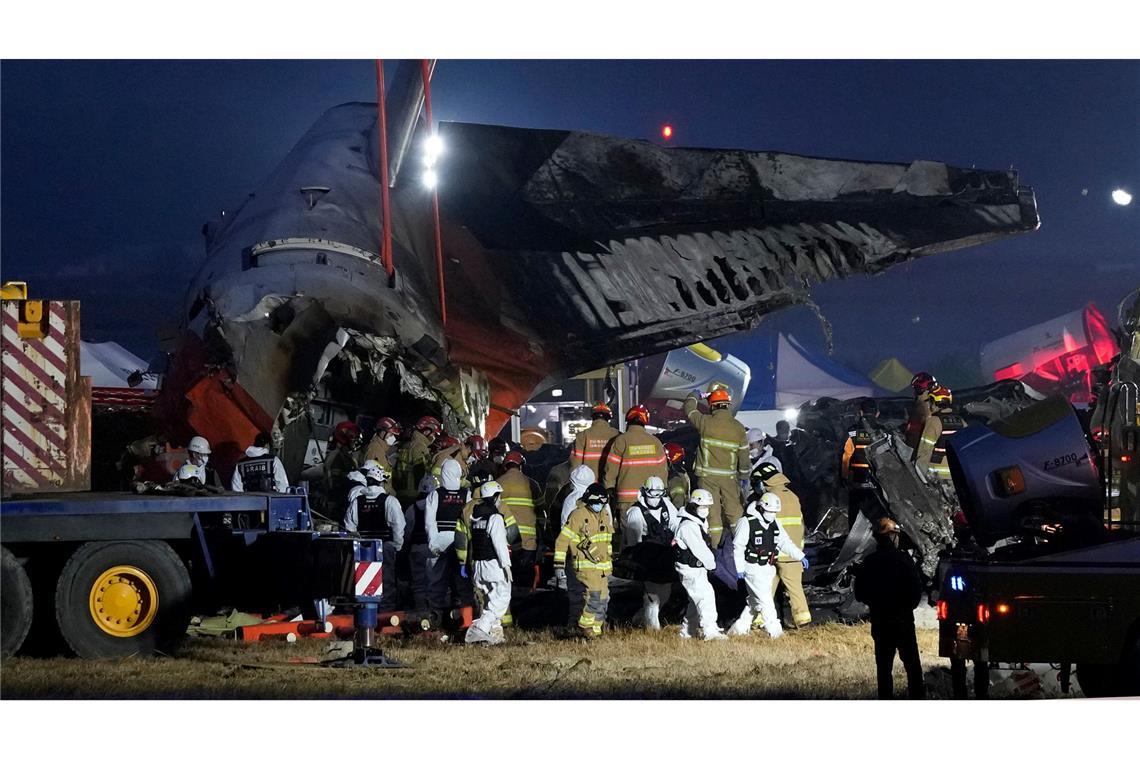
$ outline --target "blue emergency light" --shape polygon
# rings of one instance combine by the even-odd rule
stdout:
[[[950,588],[955,591],[965,591],[966,585],[964,577],[959,575],[954,575],[950,577]]]

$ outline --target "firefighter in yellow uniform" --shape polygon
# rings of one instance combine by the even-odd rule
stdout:
[[[570,603],[569,627],[576,625],[582,635],[592,638],[600,636],[605,622],[609,598],[608,580],[612,572],[613,517],[607,507],[608,496],[605,488],[597,483],[589,486],[559,534],[555,544],[554,559],[555,575],[559,582],[566,581]],[[565,569],[568,558],[572,559],[570,576]]]
[[[424,416],[415,424],[411,439],[399,448],[396,465],[396,495],[403,504],[412,504],[418,497],[418,486],[424,476],[431,474],[432,455],[430,450],[432,442],[442,433],[442,425],[435,417]]]
[[[468,459],[470,452],[465,443],[460,443],[457,439],[451,438],[444,443],[448,444],[440,449],[433,457],[431,472],[437,479],[440,477],[442,465],[447,459],[454,459],[459,463],[461,470],[461,484],[466,488],[469,484],[469,464]]]
[[[964,420],[953,411],[951,390],[939,385],[930,390],[927,397],[931,412],[924,425],[918,447],[914,450],[913,461],[917,469],[929,479],[950,481],[951,477],[946,451],[947,443],[950,437],[966,426]]]
[[[802,552],[805,533],[801,506],[798,497],[791,491],[788,478],[777,469],[774,464],[765,462],[759,465],[752,478],[753,498],[758,498],[763,493],[770,492],[779,496],[781,508],[776,515],[776,521],[793,545]],[[787,594],[795,627],[803,627],[812,621],[802,582],[804,569],[802,559],[795,559],[782,549],[775,564],[776,576],[773,580],[772,592],[774,596],[782,582]],[[762,619],[757,625],[763,627]]]
[[[617,506],[623,526],[626,512],[638,499],[641,488],[649,477],[656,476],[664,482],[669,478],[664,448],[660,440],[646,431],[644,427],[649,421],[649,412],[644,406],[638,405],[631,408],[626,414],[627,430],[615,438],[610,448],[604,471],[604,483],[606,490],[615,493]]]
[[[480,493],[482,486],[495,480],[489,468],[476,468],[472,475],[471,491],[473,498],[466,503],[456,527],[454,546],[459,564],[464,567],[468,566],[469,552],[471,542],[473,514],[479,500],[473,495]],[[500,510],[504,520],[508,546],[517,545],[519,541],[519,534],[516,519],[501,504],[501,491],[500,493]],[[501,620],[503,626],[513,625],[513,617],[509,605]]]
[[[683,407],[686,418],[699,431],[700,439],[694,471],[698,480],[696,487],[709,491],[715,498],[708,518],[710,538],[714,551],[719,544],[726,524],[731,532],[743,515],[742,482],[747,483],[750,475],[751,465],[745,427],[730,412],[731,397],[725,388],[717,388],[708,395],[710,414],[699,412],[697,395],[691,393],[686,399]]]
[[[685,452],[682,446],[674,442],[668,442],[664,446],[669,474],[667,485],[668,495],[674,505],[684,505],[688,503],[691,487],[690,478],[685,466]]]
[[[593,422],[588,428],[579,432],[576,437],[570,453],[568,472],[583,464],[590,468],[596,480],[600,480],[603,460],[612,441],[620,432],[611,426],[612,412],[608,405],[601,403],[594,406],[591,414]]]

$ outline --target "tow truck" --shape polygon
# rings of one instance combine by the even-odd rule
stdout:
[[[95,492],[90,490],[91,396],[89,379],[79,375],[79,302],[30,300],[24,283],[5,284],[1,303],[3,320],[3,500],[0,504],[2,571],[2,655],[9,656],[25,647],[52,652],[60,642],[83,658],[115,658],[173,652],[186,633],[192,613],[228,606],[268,613],[293,608],[320,608],[319,599],[354,607],[347,633],[356,643],[349,660],[358,664],[390,664],[375,647],[376,633],[411,625],[424,631],[423,620],[401,612],[379,623],[376,611],[383,585],[381,541],[315,529],[304,487],[289,493],[216,493],[208,494]],[[429,623],[429,627],[467,624],[469,614]]]
[[[1140,695],[1140,477],[1136,462],[1140,425],[1137,383],[1140,379],[1140,301],[1137,297],[1127,318],[1122,318],[1122,350],[1101,387],[1087,426],[1064,396],[1051,397],[987,426],[972,426],[954,436],[948,448],[952,479],[962,510],[958,544],[940,563],[936,580],[940,655],[950,659],[954,697],[968,696],[967,664],[973,662],[975,696],[987,697],[991,668],[1032,663],[1048,663],[1057,667],[1062,692],[1069,693],[1072,671],[1086,697]]]

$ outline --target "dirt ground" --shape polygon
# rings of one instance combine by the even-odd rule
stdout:
[[[191,638],[174,657],[91,662],[68,658],[9,658],[0,667],[0,694],[4,699],[225,698],[508,698],[752,698],[867,699],[875,696],[874,662],[868,624],[849,626],[831,623],[788,632],[782,639],[770,640],[762,633],[724,642],[681,641],[676,625],[657,633],[631,629],[608,631],[603,640],[586,642],[561,639],[548,632],[508,630],[508,643],[498,647],[466,647],[427,637],[383,640],[387,653],[409,667],[396,670],[340,670],[291,660],[322,657],[328,642],[251,643]],[[918,631],[929,696],[948,699],[951,689],[946,661],[937,657],[937,631]],[[904,694],[905,674],[896,662],[896,692]]]

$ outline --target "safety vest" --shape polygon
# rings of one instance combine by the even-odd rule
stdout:
[[[774,520],[766,526],[762,526],[760,518],[754,517],[748,517],[749,536],[744,553],[745,559],[748,563],[767,565],[774,564],[778,554],[776,539],[779,524]]]
[[[266,454],[261,456],[245,458],[236,465],[242,484],[243,490],[249,492],[274,492],[275,486],[273,467],[275,456],[271,454]]]
[[[499,513],[493,504],[481,500],[476,505],[472,513],[471,534],[469,556],[473,561],[486,561],[497,560],[498,556],[489,533],[489,525],[491,517]]]
[[[949,479],[950,475],[949,465],[946,456],[947,443],[950,437],[967,425],[960,416],[953,414],[939,414],[942,427],[942,431],[937,439],[931,452],[929,470],[940,478]]]
[[[462,515],[463,509],[469,499],[469,493],[468,489],[449,490],[445,489],[440,489],[436,491],[437,496],[436,525],[438,531],[454,531]]]
[[[362,535],[366,534],[377,537],[384,541],[391,541],[393,537],[393,531],[387,520],[386,508],[387,494],[382,492],[376,497],[370,498],[365,494],[361,494],[356,498],[358,532]]]
[[[669,527],[668,512],[663,503],[658,508],[660,519],[653,514],[653,510],[647,505],[638,502],[646,528],[646,533],[642,540],[645,542],[666,545],[671,545],[673,540],[673,533]]]
[[[851,435],[853,451],[848,462],[850,482],[851,486],[857,488],[871,487],[871,464],[866,450],[873,440],[869,431],[863,430],[856,430]]]
[[[421,545],[427,543],[428,539],[426,528],[426,512],[421,499],[413,507],[413,518],[412,529],[409,534],[408,541],[410,544]]]
[[[675,563],[685,565],[696,568],[703,568],[704,566],[689,547],[682,548],[675,537],[672,542]],[[707,547],[710,543],[709,533],[701,526],[701,537]]]

